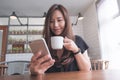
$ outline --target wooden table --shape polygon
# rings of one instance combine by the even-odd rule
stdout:
[[[120,71],[118,70],[97,70],[99,71],[95,70],[97,71],[85,72],[84,71],[78,72],[80,71],[74,72],[68,72],[54,73],[48,73],[43,75],[35,76],[25,75],[21,75],[7,76],[2,76],[1,75],[0,80],[120,80]]]

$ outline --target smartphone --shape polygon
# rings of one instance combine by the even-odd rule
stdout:
[[[37,52],[41,51],[41,56],[39,57],[42,57],[48,54],[48,56],[49,54],[51,58],[50,52],[46,43],[45,39],[43,38],[42,38],[38,40],[29,41],[29,45],[31,49],[33,54],[37,53]]]

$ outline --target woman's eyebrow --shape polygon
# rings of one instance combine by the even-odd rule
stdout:
[[[56,17],[59,19],[65,19],[62,17]]]

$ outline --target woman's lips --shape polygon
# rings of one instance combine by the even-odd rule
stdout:
[[[59,29],[54,29],[54,32],[58,34],[60,34],[61,30]]]

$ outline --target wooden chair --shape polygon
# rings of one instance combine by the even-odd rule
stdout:
[[[105,60],[95,59],[97,60],[91,60],[91,64],[92,70],[103,70],[108,69],[109,61]]]
[[[3,76],[5,73],[6,75],[6,73],[8,66],[4,64],[0,64],[0,76]]]

